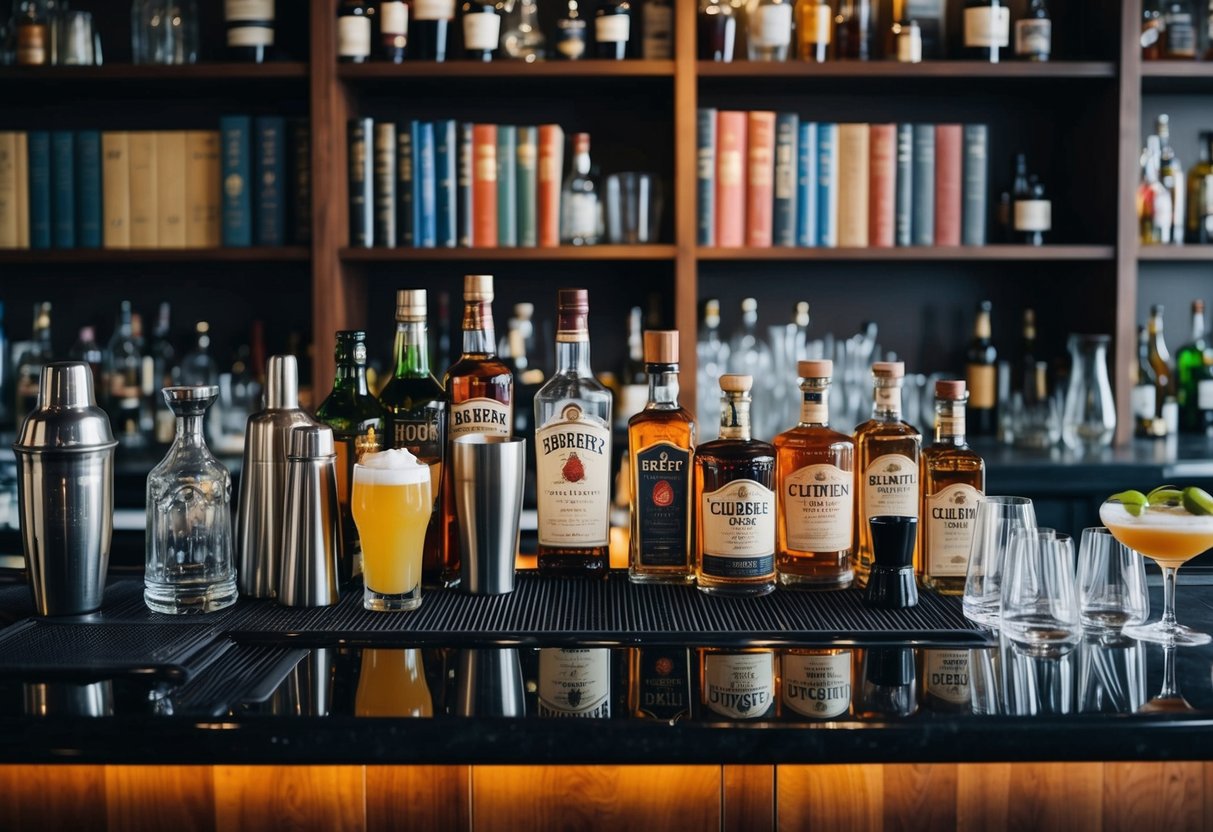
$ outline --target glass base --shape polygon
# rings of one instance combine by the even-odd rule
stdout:
[[[144,596],[145,602],[149,609],[155,612],[172,615],[183,614],[198,614],[218,611],[235,604],[238,596],[235,577],[214,584],[182,585],[146,582]]]
[[[1208,634],[1199,632],[1179,624],[1167,625],[1161,621],[1149,624],[1127,625],[1122,630],[1123,634],[1138,640],[1172,646],[1198,646],[1208,644],[1213,641],[1213,637]]]
[[[988,605],[966,601],[962,602],[963,614],[970,621],[991,629],[998,629],[1002,620],[998,604]]]
[[[376,592],[370,588],[364,586],[363,599],[364,609],[379,612],[402,612],[413,611],[419,608],[422,602],[421,587],[420,584],[408,592],[399,594],[386,594]]]

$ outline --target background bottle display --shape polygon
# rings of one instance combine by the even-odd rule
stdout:
[[[966,356],[966,381],[970,396],[969,410],[971,417],[971,431],[973,435],[992,436],[997,430],[997,351],[992,341],[991,320],[992,303],[983,300],[978,306],[974,324],[973,335]]]
[[[1191,334],[1189,342],[1183,345],[1176,355],[1176,377],[1177,399],[1180,411],[1180,428],[1186,432],[1204,432],[1205,426],[1202,411],[1213,403],[1207,403],[1203,409],[1201,403],[1201,385],[1206,367],[1213,363],[1213,353],[1207,333],[1205,322],[1205,309],[1203,300],[1197,299],[1191,303]],[[1206,384],[1205,394],[1206,400],[1211,392]]]
[[[1156,133],[1159,143],[1159,161],[1158,174],[1159,180],[1170,196],[1172,229],[1170,233],[1170,241],[1174,244],[1181,244],[1184,240],[1184,228],[1187,216],[1185,207],[1186,183],[1181,164],[1170,141],[1170,120],[1168,114],[1160,114],[1156,121]]]
[[[701,442],[718,438],[719,420],[713,418],[719,406],[719,378],[727,369],[729,346],[722,338],[720,326],[720,305],[718,300],[710,299],[705,302],[703,318],[697,348],[697,393],[696,412],[701,415],[699,429]]]
[[[966,54],[970,59],[988,61],[996,64],[1002,59],[1009,44],[1010,26],[1010,11],[1004,0],[966,0],[963,15],[963,41]]]
[[[117,327],[107,347],[105,368],[107,401],[106,408],[110,415],[115,437],[127,447],[140,447],[146,442],[141,430],[142,390],[141,382],[142,358],[140,347],[134,336],[132,307],[130,301],[122,301]]]
[[[590,154],[590,135],[586,133],[575,133],[572,141],[573,159],[569,174],[564,183],[561,198],[561,235],[564,243],[574,245],[593,245],[599,242],[602,231],[602,215],[599,194],[598,172],[592,164]]]
[[[750,6],[748,15],[747,58],[752,61],[786,61],[792,41],[793,17],[793,0],[758,0]]]
[[[1200,150],[1199,161],[1193,165],[1188,174],[1186,203],[1187,209],[1186,232],[1186,240],[1191,243],[1204,244],[1213,243],[1213,131],[1201,131],[1199,143]]]
[[[642,7],[642,57],[649,60],[667,60],[673,58],[673,41],[674,0],[646,0]]]
[[[337,10],[338,61],[350,63],[361,63],[369,60],[372,49],[372,23],[375,11],[374,6],[366,0],[341,0]]]
[[[580,7],[578,0],[568,0],[567,7],[563,15],[558,19],[556,24],[557,32],[555,47],[556,58],[568,60],[577,60],[584,57],[587,50],[587,22],[586,15]]]
[[[828,59],[833,25],[833,18],[829,3],[817,0],[797,0],[795,7],[795,33],[797,44],[797,57],[802,60],[821,63]]]
[[[427,60],[440,62],[445,61],[451,29],[455,16],[455,0],[414,0],[409,8],[411,12],[409,46],[409,57],[421,60]]]
[[[481,61],[491,61],[500,41],[502,17],[496,3],[485,0],[466,0],[462,5],[462,28],[465,59]]]
[[[697,18],[698,55],[700,59],[719,62],[729,62],[733,60],[736,45],[738,22],[732,5],[726,0],[702,0]]]
[[[594,20],[594,56],[599,59],[622,60],[628,56],[631,34],[632,6],[629,0],[602,0],[597,7]]]
[[[274,46],[275,0],[225,0],[224,7],[228,53],[233,60],[260,63],[268,58]]]
[[[379,5],[378,17],[379,25],[379,52],[382,59],[395,63],[401,63],[406,56],[409,28],[409,4],[401,0],[383,0]]]
[[[1020,59],[1041,62],[1049,60],[1052,50],[1052,24],[1045,0],[1031,0],[1029,7],[1024,16],[1015,23],[1015,56]]]
[[[878,57],[875,53],[877,24],[877,10],[873,0],[838,0],[838,12],[835,18],[834,40],[835,56],[840,59],[859,60],[872,60]]]
[[[1198,53],[1198,32],[1191,2],[1187,0],[1164,0],[1162,16],[1163,25],[1162,58],[1173,60],[1194,60]]]

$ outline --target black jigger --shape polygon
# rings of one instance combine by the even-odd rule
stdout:
[[[904,516],[875,516],[869,518],[874,550],[874,560],[867,586],[865,601],[869,606],[886,609],[899,609],[913,607],[919,602],[912,561],[917,529],[917,518]]]

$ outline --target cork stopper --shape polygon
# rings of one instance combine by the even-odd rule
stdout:
[[[677,364],[679,360],[679,353],[678,330],[646,330],[643,335],[644,341],[643,350],[645,363],[657,364]]]
[[[1205,305],[1203,300],[1199,299],[1192,300],[1192,311],[1195,313],[1203,313],[1205,310]]]
[[[427,313],[427,292],[423,289],[399,289],[396,294],[396,302],[395,321],[400,322],[425,322]]]
[[[827,358],[822,360],[802,360],[798,362],[798,373],[799,377],[809,379],[831,378],[833,362]]]
[[[464,301],[481,301],[490,302],[494,300],[493,281],[493,275],[466,275],[464,281]]]
[[[533,317],[534,307],[533,303],[523,302],[514,305],[514,313],[517,318],[524,320],[529,320]]]
[[[588,291],[584,289],[559,289],[557,300],[558,312],[557,341],[579,341],[588,340]]]
[[[753,377],[750,375],[738,374],[724,374],[720,376],[719,383],[721,391],[727,393],[745,393],[751,390],[753,383]]]
[[[874,362],[871,369],[874,376],[889,378],[903,378],[905,371],[904,362],[897,361],[893,362]]]
[[[937,399],[958,401],[964,399],[966,392],[966,382],[962,380],[946,379],[948,380],[937,380],[935,384],[935,396]]]

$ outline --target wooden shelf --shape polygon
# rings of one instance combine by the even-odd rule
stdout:
[[[99,66],[82,66],[8,67],[0,68],[0,85],[9,82],[59,82],[77,84],[124,81],[155,82],[225,81],[242,81],[304,79],[308,78],[308,65],[303,62],[273,62],[264,64],[241,63],[219,63],[165,66],[153,65],[111,64]]]
[[[341,248],[339,257],[346,262],[407,262],[412,261],[469,262],[504,261],[514,262],[537,261],[658,261],[674,260],[676,246],[663,244],[643,245],[604,245],[593,246],[565,246],[549,248],[516,247],[482,248]]]
[[[418,78],[456,79],[461,78],[488,79],[518,79],[527,78],[601,80],[624,77],[673,77],[675,63],[671,60],[635,60],[613,61],[603,60],[559,61],[528,63],[517,61],[476,62],[459,60],[439,63],[418,61],[401,63],[371,62],[360,64],[339,64],[337,72],[339,78],[348,81]]]
[[[988,62],[940,60],[909,64],[892,61],[839,61],[820,63],[794,61],[782,62],[735,61],[728,63],[701,61],[697,63],[697,74],[702,78],[779,78],[888,79],[906,80],[917,79],[983,80],[996,79],[1019,80],[1044,79],[1111,79],[1116,77],[1116,65],[1111,62],[1073,61],[1041,62],[1006,62],[994,64]]]
[[[1142,87],[1145,92],[1190,92],[1213,91],[1213,62],[1181,61],[1143,61],[1141,65]]]
[[[892,248],[850,247],[845,248],[803,247],[739,248],[702,247],[697,249],[697,259],[704,261],[736,261],[759,260],[790,261],[882,261],[886,262],[943,261],[1111,261],[1115,255],[1113,246],[1089,245],[1055,245],[1035,246],[998,244],[976,247],[896,247]]]
[[[1187,244],[1178,246],[1170,245],[1142,245],[1138,251],[1138,260],[1152,262],[1213,262],[1213,245],[1207,244]]]
[[[52,250],[10,249],[0,250],[0,265],[71,265],[143,263],[183,263],[188,262],[211,263],[234,262],[307,262],[310,258],[310,248],[303,246],[284,246],[280,247],[211,248],[199,249],[86,249]]]

